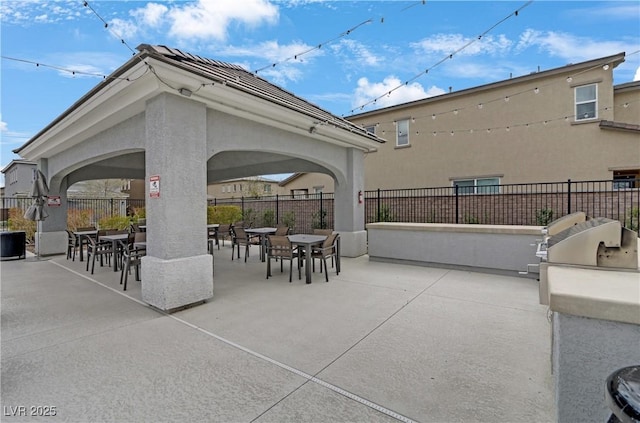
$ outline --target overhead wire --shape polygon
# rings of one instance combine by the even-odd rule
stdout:
[[[534,1],[530,0],[519,8],[491,26],[476,37],[469,41],[461,47],[444,57],[434,64],[427,68],[423,71],[408,79],[403,83],[387,91],[383,94],[355,108],[351,109],[350,113],[353,113],[358,110],[362,110],[366,107],[372,104],[376,104],[378,100],[390,95],[394,92],[413,81],[428,73],[435,68],[448,60],[454,59],[453,57],[481,39],[491,31],[509,19],[514,16],[518,16],[520,12]]]

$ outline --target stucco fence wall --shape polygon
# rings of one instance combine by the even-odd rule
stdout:
[[[541,237],[542,226],[522,226],[463,224],[399,223],[384,222],[367,224],[369,259],[376,261],[389,261],[428,266],[455,268],[484,271],[491,273],[512,274],[527,270],[529,264],[537,264],[541,261],[535,255],[536,249],[535,244]],[[528,268],[532,277],[538,277],[538,267]]]

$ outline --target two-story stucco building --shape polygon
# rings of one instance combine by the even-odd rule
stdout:
[[[17,159],[12,161],[0,171],[4,174],[5,186],[3,197],[7,198],[26,197],[30,197],[30,193],[35,177],[35,173],[37,169],[37,163],[26,160]]]
[[[622,180],[640,177],[640,81],[613,86],[613,69],[624,61],[625,53],[614,55],[446,94],[350,116],[350,120],[389,141],[365,157],[365,186],[367,190],[460,185],[465,186],[581,180]]]

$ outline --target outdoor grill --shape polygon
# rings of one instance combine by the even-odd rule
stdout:
[[[562,217],[550,224],[542,230],[543,238],[538,245],[536,255],[541,259],[540,268],[540,303],[548,305],[548,291],[547,270],[549,265],[555,264],[591,268],[605,268],[609,270],[615,270],[638,271],[638,237],[636,232],[622,226],[621,222],[606,218],[590,218],[581,212]]]

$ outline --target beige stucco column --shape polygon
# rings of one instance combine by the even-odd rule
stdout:
[[[359,193],[364,194],[364,153],[360,150],[349,148],[346,153],[346,160],[345,181],[336,180],[335,191],[335,219],[336,225],[335,230],[340,233],[340,241],[341,255],[348,257],[357,257],[367,253],[367,237],[364,225],[364,201],[359,203]]]
[[[146,180],[147,256],[142,259],[142,300],[155,307],[169,311],[203,301],[213,296],[213,270],[212,258],[207,252],[206,213],[206,106],[186,97],[165,93],[147,101],[145,118],[146,130],[146,150],[145,154]],[[151,181],[157,181],[157,185],[151,186]]]
[[[66,193],[67,189],[66,182],[50,181],[49,178],[48,159],[40,159],[38,162],[38,168],[46,176],[49,189],[49,196],[54,197],[60,197],[60,206],[50,207],[45,204],[45,209],[48,214],[45,220],[37,222],[35,237],[35,247],[36,253],[40,256],[47,256],[61,254],[66,254],[67,242],[68,235],[65,230],[67,229],[67,197]]]

